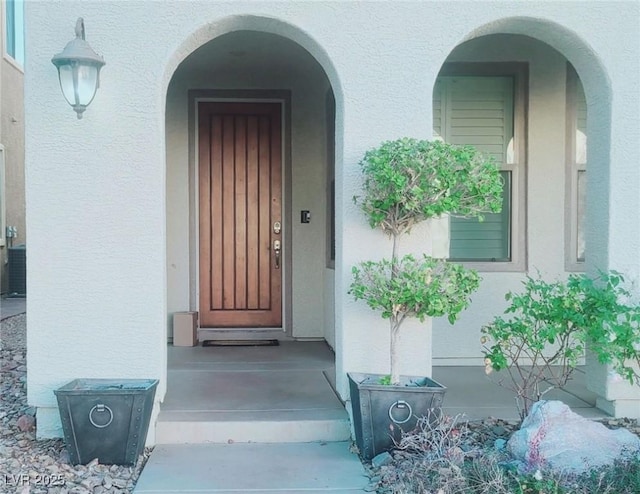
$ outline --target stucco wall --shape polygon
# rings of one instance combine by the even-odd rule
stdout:
[[[0,142],[5,146],[7,209],[7,225],[14,226],[18,228],[18,237],[14,239],[14,245],[26,243],[24,157],[24,72],[14,63],[3,58],[1,105],[0,111],[2,116],[1,124],[2,126]]]
[[[495,35],[472,40],[458,47],[448,58],[447,62],[527,62],[529,69],[527,112],[527,131],[528,147],[526,169],[526,190],[520,191],[526,198],[525,246],[527,270],[520,272],[500,272],[502,263],[497,263],[493,271],[481,272],[482,282],[480,290],[473,295],[473,303],[453,327],[443,318],[434,321],[434,364],[481,364],[480,327],[498,315],[506,305],[503,297],[509,290],[520,291],[526,273],[534,275],[539,271],[547,280],[565,276],[565,209],[568,205],[565,195],[566,136],[566,59],[550,46],[525,36]]]
[[[17,228],[18,236],[13,239],[13,245],[26,244],[25,197],[24,154],[24,73],[21,67],[14,61],[8,59],[6,55],[0,59],[0,143],[4,146],[5,162],[5,183],[4,187],[6,215],[5,226],[13,226]],[[6,263],[8,240],[5,246],[0,247],[0,292],[5,293],[8,289],[7,268]],[[6,231],[2,230],[0,235],[4,240]],[[4,53],[4,48],[0,45],[0,53]]]
[[[357,164],[364,151],[383,140],[404,136],[431,137],[432,87],[440,67],[455,46],[469,36],[497,32],[525,33],[548,41],[572,62],[584,83],[590,105],[589,140],[595,146],[590,158],[588,268],[619,268],[637,280],[640,270],[640,226],[634,213],[639,208],[640,172],[636,162],[640,151],[638,12],[638,2],[482,1],[452,2],[259,2],[165,1],[150,8],[148,1],[61,1],[27,2],[26,139],[30,298],[28,309],[29,402],[38,407],[39,435],[59,434],[52,389],[75,377],[160,377],[159,400],[164,396],[166,357],[167,276],[165,103],[168,83],[178,64],[200,45],[229,30],[253,29],[286,36],[305,47],[323,66],[337,96],[336,149],[337,250],[335,290],[337,387],[346,396],[345,371],[387,371],[387,323],[346,295],[353,263],[386,254],[389,247],[380,233],[371,231],[350,199],[358,193],[360,180]],[[75,18],[85,17],[87,39],[107,62],[96,98],[80,122],[63,99],[50,58],[72,37]],[[429,331],[407,330],[403,342],[403,373],[430,372]],[[407,248],[420,249],[425,240],[416,234]],[[615,201],[608,203],[609,189],[615,190]],[[539,229],[559,228],[541,221]]]
[[[335,270],[326,268],[324,274],[324,338],[328,345],[335,351],[336,343],[335,318],[335,292],[334,288],[335,284]]]

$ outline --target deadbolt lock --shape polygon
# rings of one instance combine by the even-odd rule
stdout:
[[[281,224],[279,221],[275,221],[273,225],[273,230],[275,234],[280,234],[281,230]]]

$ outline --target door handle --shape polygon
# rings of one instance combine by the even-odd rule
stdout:
[[[281,230],[281,224],[279,221],[275,221],[273,225],[273,232],[276,234],[280,234]]]
[[[273,245],[275,257],[275,268],[278,269],[280,268],[280,260],[281,246],[281,242],[278,240],[274,240]]]

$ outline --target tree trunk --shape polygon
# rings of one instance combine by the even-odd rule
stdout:
[[[393,314],[390,320],[390,376],[391,384],[399,384],[398,353],[399,329],[401,322],[399,314]],[[398,235],[395,231],[393,234],[392,263],[390,277],[392,281],[397,276],[398,266]]]
[[[396,317],[392,317],[390,321],[390,380],[393,385],[399,384],[400,380],[399,370],[398,366],[399,362],[398,355],[399,331],[399,325]]]

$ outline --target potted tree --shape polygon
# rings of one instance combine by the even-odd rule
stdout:
[[[451,145],[443,142],[404,138],[384,143],[366,153],[360,163],[364,177],[362,195],[354,199],[366,216],[371,227],[382,230],[391,240],[391,258],[378,261],[365,261],[354,267],[350,293],[358,300],[363,300],[390,322],[390,375],[349,374],[350,388],[356,441],[363,457],[369,459],[392,446],[400,431],[413,429],[417,416],[441,405],[445,388],[431,379],[399,375],[398,345],[402,325],[407,318],[415,317],[422,321],[429,317],[447,316],[450,323],[454,322],[462,310],[468,306],[470,294],[479,287],[479,278],[476,272],[454,263],[424,255],[399,255],[399,241],[418,223],[447,214],[468,217],[482,217],[483,213],[500,212],[502,201],[502,182],[497,165],[471,147]]]

